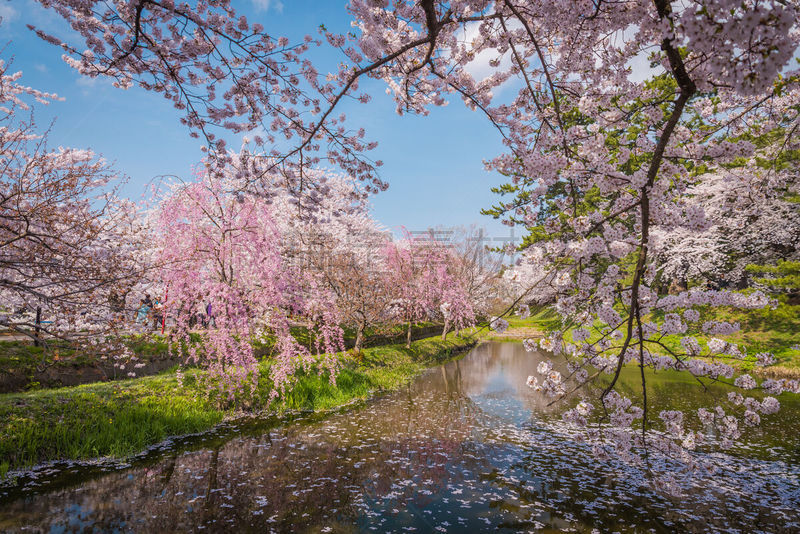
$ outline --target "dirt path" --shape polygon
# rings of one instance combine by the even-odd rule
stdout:
[[[505,340],[521,340],[530,338],[534,338],[538,339],[544,336],[543,332],[535,328],[529,327],[511,327],[502,333],[494,332],[489,333],[488,338],[492,340],[496,340],[500,341]]]

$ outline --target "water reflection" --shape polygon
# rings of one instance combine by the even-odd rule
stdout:
[[[599,462],[560,423],[557,406],[547,408],[547,400],[525,386],[524,380],[545,356],[526,353],[519,344],[483,344],[463,359],[432,370],[405,389],[356,409],[318,421],[299,422],[251,436],[239,436],[205,449],[174,453],[151,466],[128,468],[71,487],[0,503],[0,531],[30,530],[55,532],[108,531],[366,532],[525,530],[558,531],[698,531],[737,529],[748,531],[796,532],[800,468],[792,460],[792,446],[781,449],[768,443],[773,459],[732,457],[732,468],[710,479],[697,479],[688,499],[671,499],[651,492],[642,472],[628,466]],[[686,403],[686,383],[660,378],[653,390],[667,400],[677,394]]]

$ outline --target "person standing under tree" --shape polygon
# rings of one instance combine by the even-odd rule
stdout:
[[[139,307],[136,314],[135,321],[144,325],[148,324],[147,323],[148,314],[150,310],[150,306],[148,306],[146,299],[140,299]]]
[[[215,326],[215,324],[212,313],[212,303],[209,301],[207,304],[205,309],[206,313],[206,324],[208,327]]]
[[[158,329],[162,320],[163,306],[157,298],[153,302],[153,308],[152,319],[153,317],[152,328],[154,329]]]

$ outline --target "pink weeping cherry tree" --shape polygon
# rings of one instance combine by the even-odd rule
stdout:
[[[274,212],[272,204],[262,195],[241,193],[239,179],[201,172],[195,182],[174,184],[159,204],[156,221],[160,253],[157,260],[160,267],[159,276],[166,288],[168,312],[176,317],[178,341],[187,353],[188,361],[205,367],[223,401],[230,400],[239,392],[251,393],[258,384],[259,372],[253,342],[259,340],[273,343],[274,361],[269,371],[273,386],[272,398],[290,387],[297,369],[319,367],[320,372],[327,371],[334,384],[337,371],[337,360],[334,354],[341,349],[341,334],[333,308],[324,291],[316,291],[311,298],[300,289],[313,287],[313,280],[306,280],[302,272],[283,258],[282,235],[274,219],[288,214]],[[322,331],[316,338],[322,343],[316,356],[292,336],[293,317],[315,315]],[[203,341],[199,345],[191,342],[190,335],[199,313],[207,324],[199,333]]]
[[[475,310],[474,306],[480,302],[470,290],[475,288],[470,285],[472,272],[465,264],[467,258],[458,255],[454,249],[447,244],[436,241],[430,241],[425,244],[426,249],[426,274],[429,278],[428,284],[430,285],[434,304],[438,304],[440,315],[444,323],[442,331],[442,339],[445,340],[450,330],[454,329],[457,336],[462,329],[475,325]]]
[[[382,252],[392,237],[371,217],[366,200],[354,203],[349,200],[352,184],[341,180],[332,180],[336,190],[341,190],[326,198],[316,216],[325,216],[324,223],[304,224],[298,236],[304,247],[305,263],[314,279],[332,295],[343,325],[355,330],[354,351],[359,354],[364,345],[368,329],[385,321],[392,292],[386,283],[387,265]]]
[[[398,323],[406,325],[406,347],[411,347],[412,329],[413,324],[426,318],[433,305],[431,298],[431,293],[423,283],[423,267],[420,259],[415,254],[415,250],[409,242],[393,242],[387,245],[384,251],[387,266],[385,283],[391,290],[392,299],[389,304],[389,311]]]
[[[390,304],[392,312],[398,321],[406,325],[406,346],[410,347],[413,323],[434,318],[439,314],[444,319],[443,340],[450,328],[461,329],[474,324],[474,312],[466,289],[461,282],[454,274],[455,258],[444,244],[431,237],[416,239],[408,237],[404,240],[387,245],[384,252],[387,265],[386,282],[394,298]]]

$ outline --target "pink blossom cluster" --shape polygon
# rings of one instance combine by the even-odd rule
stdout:
[[[275,363],[269,368],[274,397],[293,383],[295,371],[319,366],[320,372],[327,371],[333,383],[339,363],[333,354],[343,349],[342,334],[330,295],[316,284],[314,278],[285,260],[284,236],[275,221],[273,211],[281,205],[265,201],[265,195],[241,194],[237,178],[220,178],[215,174],[201,174],[196,182],[174,185],[163,198],[155,215],[159,240],[158,275],[168,296],[168,310],[178,321],[178,347],[186,347],[188,360],[206,367],[214,387],[223,400],[233,400],[240,391],[253,392],[258,383],[259,370],[253,347],[253,340],[274,338]],[[290,330],[294,317],[309,317],[318,356],[296,341]],[[192,344],[189,336],[193,319],[200,312],[213,326],[204,330],[202,347]]]
[[[387,276],[386,281],[394,298],[391,306],[395,316],[401,322],[407,323],[410,342],[410,329],[413,322],[434,319],[440,316],[444,322],[443,337],[451,327],[458,331],[475,323],[474,301],[460,266],[459,258],[443,243],[438,240],[432,235],[413,239],[408,235],[404,241],[389,243],[383,251],[387,267]]]
[[[40,37],[64,50],[63,61],[86,77],[110,77],[115,86],[122,88],[137,86],[160,94],[182,113],[181,123],[188,127],[193,137],[202,138],[208,148],[209,162],[215,171],[221,173],[231,161],[225,138],[226,131],[236,134],[251,132],[252,145],[269,159],[269,171],[281,170],[292,190],[300,197],[320,184],[305,175],[304,168],[327,162],[366,182],[365,191],[376,192],[387,187],[375,171],[382,163],[363,156],[377,144],[364,140],[364,129],[348,127],[344,113],[333,114],[332,106],[344,98],[369,101],[369,95],[359,91],[358,76],[354,76],[352,67],[343,65],[335,72],[320,72],[308,57],[311,48],[322,46],[322,40],[307,36],[294,44],[287,37],[267,34],[263,25],[238,14],[230,0],[198,0],[192,3],[135,1],[131,2],[109,2],[74,0],[41,1],[41,3],[65,19],[82,40],[85,48],[76,45],[73,36],[57,37],[38,27],[30,26]],[[327,42],[338,47],[344,44],[344,39],[321,30]],[[247,179],[258,181],[262,175],[244,167]],[[363,59],[351,49],[346,53],[353,62]]]

